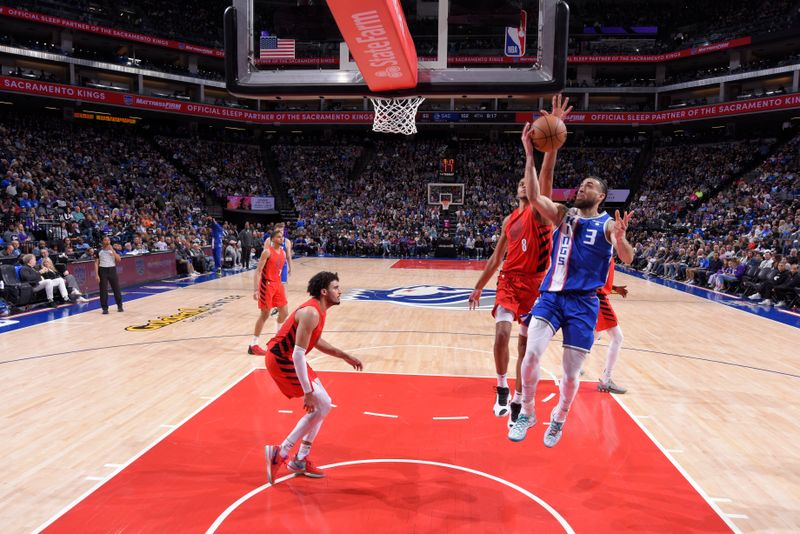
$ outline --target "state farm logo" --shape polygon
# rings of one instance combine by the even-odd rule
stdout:
[[[379,77],[386,77],[397,78],[402,76],[402,71],[395,52],[392,47],[392,43],[387,37],[387,31],[377,11],[373,10],[354,14],[351,17],[359,36],[354,41],[362,46],[357,52],[368,57],[368,65],[373,68],[384,70],[375,71],[375,75]],[[353,57],[357,57],[356,52]]]

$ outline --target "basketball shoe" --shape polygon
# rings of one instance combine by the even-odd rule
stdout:
[[[560,422],[555,422],[554,417],[559,407],[555,407],[551,413],[551,420],[548,429],[544,435],[544,445],[549,448],[554,447],[561,439],[563,432],[563,427],[566,421]]]
[[[509,440],[515,442],[519,442],[525,439],[528,429],[532,427],[536,424],[536,417],[534,413],[529,416],[524,414],[520,414],[513,426],[509,429],[508,436]]]
[[[321,478],[325,477],[325,473],[314,465],[307,457],[303,460],[299,460],[296,455],[287,465],[287,468],[294,473],[313,478]]]
[[[248,354],[253,355],[266,355],[266,351],[259,346],[257,345],[250,345],[252,346],[248,346]]]
[[[612,379],[610,379],[605,383],[601,378],[598,382],[598,391],[604,392],[608,392],[616,394],[624,394],[627,392],[627,388],[625,388],[614,383]]]
[[[267,445],[265,449],[267,464],[267,478],[269,483],[273,484],[276,478],[276,476],[282,465],[286,462],[286,458],[280,455],[280,446],[272,445]]]
[[[520,413],[521,409],[521,403],[510,402],[510,408],[508,422],[508,427],[511,428],[516,422]]]
[[[496,389],[496,400],[493,409],[495,417],[501,417],[507,414],[509,409],[508,403],[509,389],[508,387],[502,387],[498,386]]]

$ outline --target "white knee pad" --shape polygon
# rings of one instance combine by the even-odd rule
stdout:
[[[503,322],[513,322],[516,317],[514,313],[508,310],[501,305],[499,305],[495,311],[495,319],[496,323]]]

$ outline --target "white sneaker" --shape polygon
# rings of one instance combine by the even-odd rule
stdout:
[[[776,307],[784,307],[786,306],[786,302],[785,301],[781,301],[776,304]]]
[[[536,418],[534,413],[529,416],[520,413],[515,423],[510,429],[508,433],[508,439],[514,442],[520,442],[525,439],[528,429],[532,427],[536,424]]]
[[[563,432],[563,427],[566,421],[562,422],[558,422],[554,421],[554,416],[558,408],[556,406],[551,413],[551,420],[548,429],[544,435],[544,445],[549,448],[554,447],[561,439]]]
[[[77,303],[85,303],[90,301],[81,295],[76,300]]]
[[[772,305],[772,301],[769,299],[765,299],[758,304],[763,305],[770,306]]]
[[[493,409],[494,415],[497,417],[502,417],[508,414],[509,408],[508,398],[509,396],[509,387],[502,387],[498,386],[496,389],[496,400]]]
[[[748,299],[753,300],[757,300],[761,298],[760,293],[756,293],[748,297]]]

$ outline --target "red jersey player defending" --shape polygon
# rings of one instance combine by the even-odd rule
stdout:
[[[282,249],[283,235],[283,230],[274,230],[271,234],[270,242],[265,247],[260,258],[254,277],[255,287],[253,298],[257,300],[260,313],[255,325],[253,338],[248,350],[249,354],[265,355],[265,351],[258,346],[258,339],[272,309],[278,308],[278,331],[288,315],[288,304],[281,278],[281,272],[286,260],[286,252]]]
[[[527,345],[527,326],[521,325],[518,341],[517,376],[514,395],[509,406],[507,375],[509,360],[508,345],[513,321],[520,322],[522,316],[529,313],[539,294],[539,287],[548,269],[552,242],[552,226],[544,221],[529,205],[524,180],[520,178],[517,189],[518,208],[503,220],[501,236],[469,299],[470,310],[479,306],[481,292],[502,262],[502,269],[498,278],[495,306],[492,313],[496,322],[494,349],[494,356],[497,378],[495,401],[493,409],[495,416],[500,417],[509,414],[509,427],[515,422],[521,408],[522,383],[520,372]],[[552,191],[553,173],[557,150],[545,154],[539,178],[541,195],[549,197]],[[573,108],[567,106],[569,98],[562,99],[558,93],[552,97],[552,115],[563,120]]]
[[[316,347],[323,353],[342,359],[358,371],[364,368],[359,360],[332,346],[320,337],[325,324],[327,309],[340,303],[340,292],[338,274],[322,271],[309,280],[308,293],[313,297],[298,307],[267,345],[266,366],[270,375],[283,394],[289,398],[302,397],[306,413],[281,445],[266,445],[268,482],[273,483],[280,468],[286,461],[295,444],[302,439],[298,453],[287,465],[289,471],[314,478],[325,477],[324,472],[314,466],[308,458],[312,444],[332,406],[331,399],[314,371],[306,362],[306,354]]]
[[[615,292],[626,298],[628,292],[625,286],[613,286],[615,262],[612,258],[605,286],[597,290],[597,294],[599,301],[599,310],[596,328],[596,333],[607,331],[610,338],[604,372],[598,383],[598,390],[619,394],[625,394],[627,389],[614,383],[611,377],[614,366],[617,360],[624,337],[617,318],[608,298],[611,293]]]

